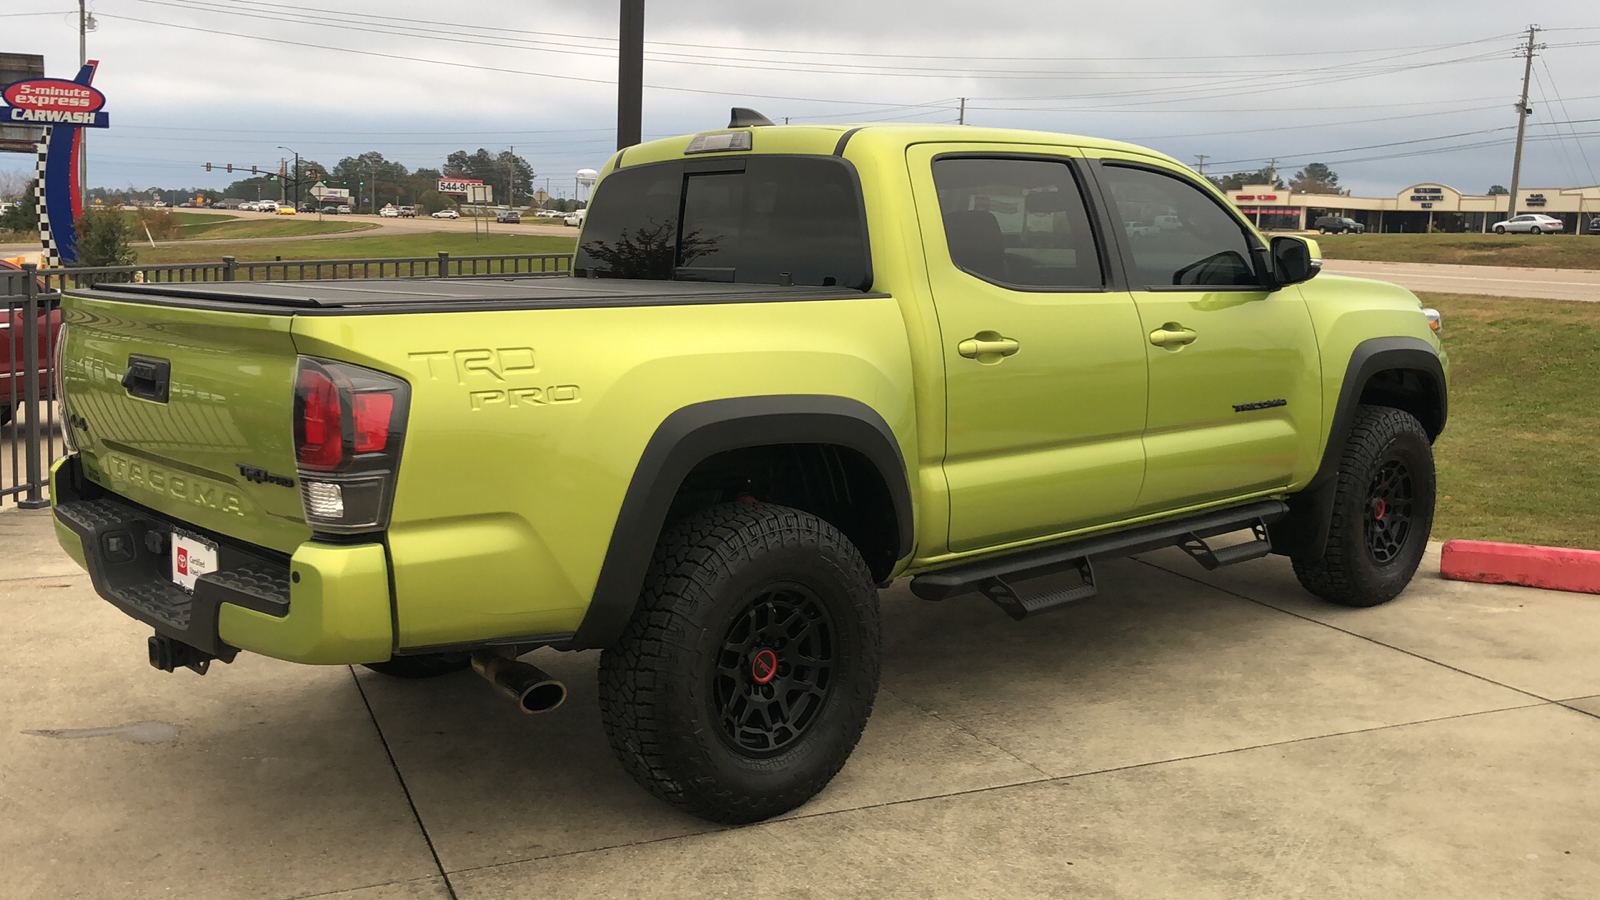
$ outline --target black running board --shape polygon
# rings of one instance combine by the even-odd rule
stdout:
[[[1119,532],[1025,551],[916,576],[911,583],[911,591],[920,598],[937,601],[965,593],[981,592],[1016,620],[1092,598],[1098,592],[1091,561],[1124,557],[1177,544],[1208,570],[1264,556],[1272,551],[1266,526],[1288,514],[1288,505],[1273,499],[1189,518],[1153,524]],[[1009,583],[1076,569],[1082,582],[1072,587],[1034,595],[1021,594]],[[1224,548],[1211,548],[1204,539],[1248,528],[1252,531],[1252,540]]]

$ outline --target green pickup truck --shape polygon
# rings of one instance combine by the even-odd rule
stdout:
[[[74,451],[51,471],[57,534],[105,600],[149,627],[153,665],[202,671],[243,651],[309,664],[357,664],[411,678],[473,668],[530,713],[559,705],[566,688],[520,657],[536,649],[599,650],[600,716],[623,767],[661,799],[715,822],[752,822],[804,804],[846,763],[874,704],[882,649],[876,592],[900,578],[921,598],[986,597],[1017,620],[1092,598],[1098,561],[1175,544],[1207,568],[1283,553],[1309,591],[1334,603],[1367,607],[1396,597],[1414,575],[1429,535],[1436,493],[1431,444],[1446,424],[1447,368],[1435,314],[1395,285],[1322,275],[1316,243],[1296,236],[1262,237],[1209,185],[1171,158],[1127,144],[1045,133],[949,126],[778,127],[740,111],[730,128],[631,146],[606,164],[568,278],[107,285],[66,297],[62,397]]]

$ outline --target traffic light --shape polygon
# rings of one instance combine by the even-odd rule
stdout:
[[[205,170],[209,172],[212,171],[212,165],[209,161],[205,165]]]
[[[229,163],[226,167],[227,173],[232,173],[234,168],[233,164]]]
[[[271,174],[269,177],[269,182],[275,182],[278,180],[278,176],[275,174]]]
[[[251,172],[253,176],[258,175],[258,166],[251,166]]]

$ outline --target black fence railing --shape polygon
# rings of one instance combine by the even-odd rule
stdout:
[[[101,267],[38,269],[34,276],[46,291],[70,290],[105,283],[191,283],[198,282],[316,280],[402,277],[450,277],[555,276],[571,274],[571,254],[530,254],[459,256],[440,251],[436,256],[401,258],[369,258],[306,260],[241,261],[225,256],[220,261]],[[0,296],[19,296],[22,292],[22,283],[27,277],[20,270],[0,269]]]
[[[49,465],[63,450],[55,401],[55,371],[60,330],[60,293],[42,290],[41,280],[29,277],[20,282],[16,294],[0,295],[0,507],[10,498],[23,508],[38,508],[48,505],[45,493]]]
[[[0,268],[0,411],[0,507],[9,500],[26,509],[47,506],[48,467],[66,450],[56,391],[57,346],[61,336],[61,296],[65,292],[106,283],[181,283],[247,281],[290,281],[377,278],[547,277],[571,274],[570,254],[525,254],[482,256],[455,256],[442,252],[430,257],[373,259],[240,261],[228,256],[217,262],[85,268],[38,269],[30,264],[19,269]]]

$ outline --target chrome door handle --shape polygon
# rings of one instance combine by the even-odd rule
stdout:
[[[1013,339],[1003,337],[998,332],[984,331],[959,343],[957,352],[963,357],[977,360],[980,364],[991,365],[996,364],[1004,358],[1016,354],[1020,349],[1020,343]]]
[[[1151,344],[1173,350],[1179,349],[1194,342],[1198,336],[1196,332],[1174,322],[1168,322],[1158,329],[1150,333],[1149,337]]]

